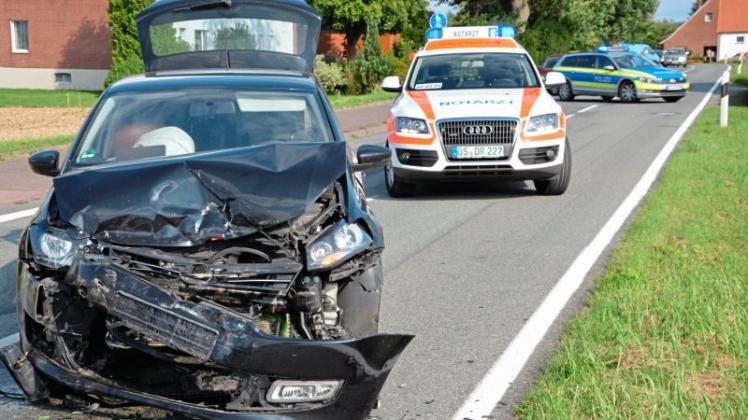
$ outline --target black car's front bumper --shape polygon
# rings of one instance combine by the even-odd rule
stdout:
[[[130,329],[238,376],[262,376],[271,381],[278,379],[303,380],[344,380],[343,386],[333,399],[319,403],[293,406],[269,406],[230,411],[139,390],[114,378],[106,378],[91,368],[71,365],[32,345],[39,337],[30,337],[26,323],[45,322],[38,318],[39,298],[44,292],[44,282],[30,273],[24,263],[20,264],[18,283],[19,326],[22,348],[39,374],[79,392],[100,394],[158,407],[191,416],[210,418],[298,418],[303,419],[364,418],[376,403],[378,394],[397,358],[413,337],[404,335],[378,335],[356,340],[323,341],[280,338],[262,333],[251,320],[221,306],[205,301],[197,303],[177,299],[170,292],[107,262],[89,259],[79,262],[67,275],[66,283],[85,291],[87,301],[120,321]]]

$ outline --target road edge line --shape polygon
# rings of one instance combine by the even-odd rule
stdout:
[[[595,263],[651,188],[673,152],[691,126],[707,105],[720,83],[718,80],[702,100],[668,141],[629,194],[589,244],[584,248],[506,348],[452,418],[453,420],[478,419],[490,416],[512,383],[516,379],[535,350],[568,302],[581,285]]]
[[[29,209],[17,212],[1,215],[0,216],[0,223],[4,223],[33,216],[37,213],[38,208]]]

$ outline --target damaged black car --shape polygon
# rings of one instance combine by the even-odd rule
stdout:
[[[71,393],[106,404],[150,405],[192,417],[217,418],[365,418],[377,402],[378,394],[394,364],[413,336],[378,333],[378,323],[382,284],[383,229],[365,202],[362,170],[384,165],[391,158],[387,148],[365,145],[350,153],[330,106],[312,72],[321,19],[303,0],[158,0],[137,19],[146,74],[117,82],[103,93],[63,160],[57,151],[39,152],[28,159],[35,172],[54,177],[53,187],[23,236],[20,245],[17,284],[20,345],[2,355],[32,401],[44,401],[50,394]]]

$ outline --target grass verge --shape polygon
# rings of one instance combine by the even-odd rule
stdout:
[[[654,190],[646,200],[609,261],[606,273],[597,281],[586,308],[571,321],[545,370],[515,412],[521,418],[748,418],[748,163],[748,93],[733,94],[729,130],[718,127],[719,107],[711,107],[700,116],[679,147]]]
[[[99,96],[99,92],[63,90],[46,90],[24,89],[0,89],[0,107],[74,107],[91,108]]]
[[[55,136],[51,137],[38,139],[14,140],[4,141],[0,142],[0,160],[3,160],[15,155],[23,153],[30,153],[58,146],[70,144],[73,136]]]
[[[379,102],[392,101],[397,97],[397,94],[377,90],[371,93],[362,95],[328,95],[329,99],[334,109],[338,110],[371,104]]]

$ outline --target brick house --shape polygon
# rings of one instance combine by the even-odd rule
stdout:
[[[108,27],[107,0],[1,0],[0,5],[0,87],[13,88],[40,88],[44,89],[65,88],[99,90],[102,86],[112,62],[111,46],[111,33]]]
[[[745,0],[701,0],[700,6],[696,12],[663,42],[664,48],[685,47],[692,51],[695,56],[706,56],[706,52],[710,49],[716,52],[716,59],[722,59],[731,58],[737,54],[748,52],[748,7]]]

